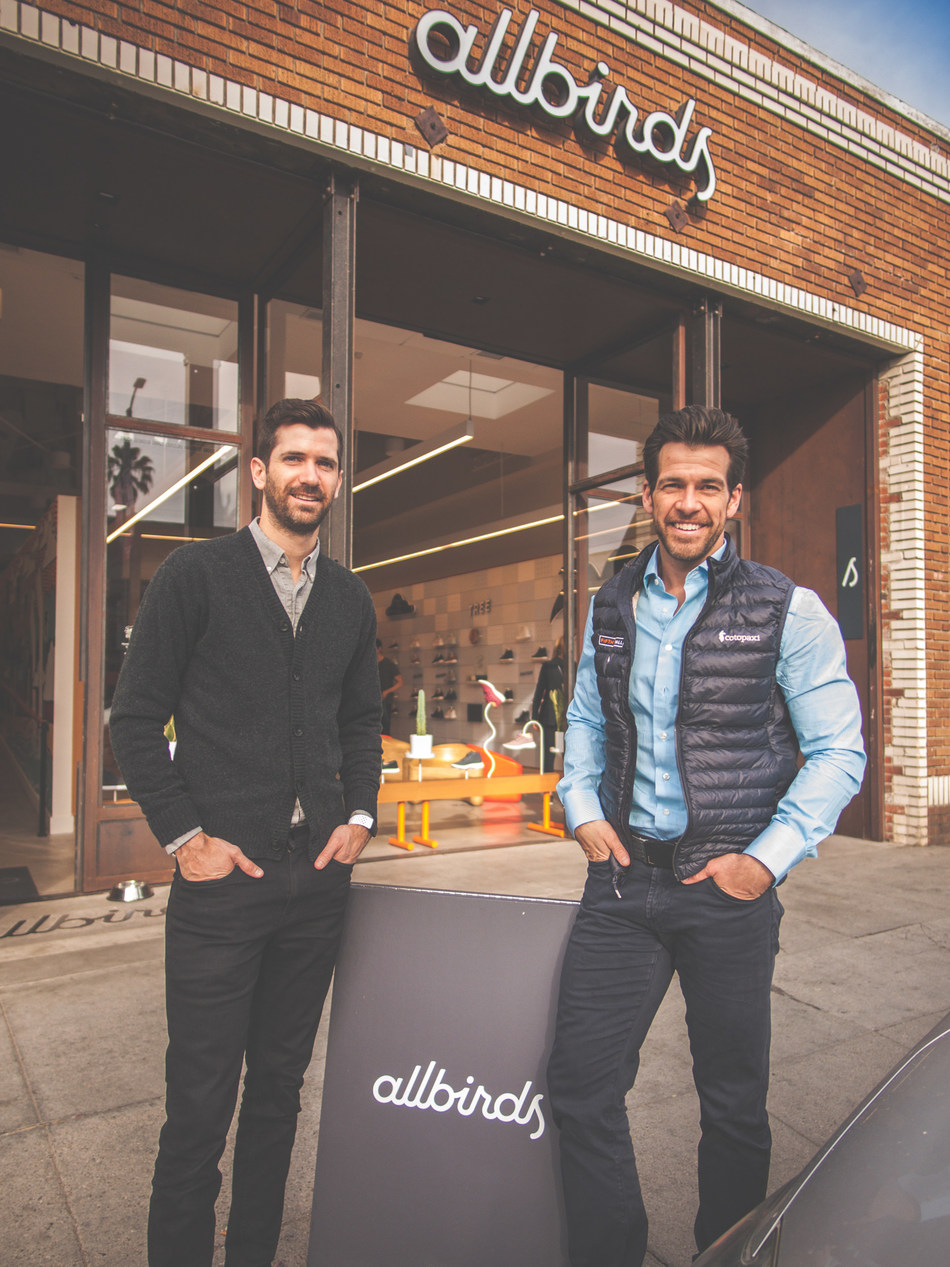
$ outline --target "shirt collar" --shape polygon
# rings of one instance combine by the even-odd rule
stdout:
[[[288,565],[285,553],[278,544],[266,535],[260,526],[259,518],[254,518],[249,526],[252,535],[257,545],[268,574],[272,575],[281,564]],[[320,548],[318,539],[313,551],[302,561],[302,569],[312,583],[314,579],[315,570]]]
[[[708,562],[709,557],[719,560],[723,557],[728,541],[724,538],[722,546],[696,566],[688,575],[688,579],[695,574],[702,573],[701,577],[697,576],[696,580],[701,580],[703,584],[708,584],[708,573],[709,569]],[[651,553],[644,575],[644,585],[657,584],[665,589],[658,570],[657,562],[659,555],[659,547]]]

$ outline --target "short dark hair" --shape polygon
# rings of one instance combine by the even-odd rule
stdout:
[[[736,419],[722,410],[703,406],[689,405],[675,412],[661,416],[643,446],[643,455],[645,482],[650,489],[655,488],[659,472],[659,456],[661,448],[667,443],[681,443],[693,448],[713,446],[725,447],[729,455],[727,481],[730,493],[743,480],[748,454],[748,442]]]
[[[336,436],[338,462],[341,458],[343,450],[343,436],[330,411],[317,401],[294,398],[287,398],[274,403],[261,421],[258,431],[256,450],[258,458],[267,466],[276,443],[276,433],[280,427],[302,423],[314,430],[321,429],[332,430]]]

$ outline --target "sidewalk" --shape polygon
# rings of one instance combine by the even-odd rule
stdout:
[[[166,889],[150,900],[125,906],[96,895],[0,909],[0,1260],[10,1267],[140,1267],[143,1263],[145,1214],[163,1095],[162,915]],[[820,861],[802,864],[780,891],[786,912],[773,995],[773,1188],[787,1180],[901,1054],[950,1008],[950,848],[904,849],[833,836],[822,848]],[[674,985],[647,1042],[638,1086],[629,1101],[651,1226],[649,1267],[687,1267],[691,1259],[698,1127],[681,997]],[[577,845],[515,831],[492,849],[452,848],[401,854],[376,841],[356,869],[356,881],[572,899],[580,895],[585,867]],[[323,1060],[322,1029],[305,1092],[279,1255],[283,1267],[305,1265]],[[226,1166],[218,1223],[225,1226],[228,1177]]]

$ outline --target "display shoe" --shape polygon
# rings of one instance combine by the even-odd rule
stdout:
[[[514,698],[514,693],[513,689],[506,689],[504,692],[504,698],[505,702],[513,702]]]
[[[445,712],[444,716],[446,720],[457,720],[457,710],[453,707],[449,707]]]
[[[433,664],[444,663],[444,657],[441,652],[437,652],[432,661]]]
[[[488,680],[483,678],[478,680],[482,690],[486,704],[502,705],[506,702],[505,695]]]
[[[382,761],[382,775],[398,775],[401,770],[400,763],[395,760]]]
[[[484,762],[480,754],[471,748],[464,756],[457,761],[452,763],[452,768],[458,770],[466,772],[480,770],[484,769]]]
[[[532,749],[536,746],[534,740],[527,735],[523,734],[518,734],[501,746],[509,750],[523,750]]]
[[[499,658],[501,662],[508,661],[513,661],[515,657],[514,658],[514,653],[511,649],[507,649]]]
[[[444,714],[442,708],[436,708],[431,712],[431,717],[434,719],[440,720],[444,719]]]
[[[394,595],[390,604],[386,609],[386,615],[391,618],[399,616],[415,614],[415,606],[407,601],[398,591]]]
[[[548,659],[548,652],[547,647],[539,646],[531,658],[533,660],[544,660]]]
[[[530,715],[527,709],[525,709],[515,718],[516,724],[523,725],[527,723],[530,719]]]

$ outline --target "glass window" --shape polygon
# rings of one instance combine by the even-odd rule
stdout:
[[[108,413],[114,417],[233,432],[238,431],[238,309],[235,301],[198,294],[123,277],[113,277],[110,327]]]
[[[41,895],[73,890],[75,866],[74,820],[77,752],[74,748],[74,717],[80,701],[75,669],[77,622],[79,495],[81,486],[84,269],[79,261],[0,244],[0,666],[0,819],[3,823],[0,866],[21,868]],[[40,852],[34,840],[40,828],[39,801],[51,836]]]
[[[563,524],[563,380],[560,371],[360,319],[356,333],[354,395],[357,425],[353,503],[354,563],[374,596],[385,655],[397,665],[403,681],[387,726],[392,739],[405,742],[415,727],[419,694],[425,692],[426,726],[447,754],[461,755],[465,744],[488,744],[496,751],[521,732],[530,715],[540,665],[553,655],[564,627],[561,575]],[[495,710],[489,733],[479,676],[487,677],[508,702]],[[517,764],[538,766],[539,753],[530,747],[517,750]]]
[[[273,299],[269,304],[267,311],[267,382],[266,401],[268,406],[283,398],[316,399],[321,393],[322,337],[322,314],[320,309]]]
[[[467,348],[405,330],[361,320],[357,322],[354,391],[357,426],[354,489],[354,564],[371,586],[397,582],[398,578],[442,576],[559,551],[562,531],[562,374],[552,369]]]
[[[104,701],[106,722],[129,631],[147,585],[161,562],[179,544],[235,531],[237,525],[239,448],[233,444],[202,441],[109,427],[106,442],[106,600]],[[112,755],[107,725],[104,732],[103,789],[107,800],[126,799],[126,793]]]
[[[587,472],[590,476],[602,475],[622,468],[639,466],[642,461],[642,444],[657,422],[659,415],[659,402],[656,397],[642,395],[591,382],[587,388],[588,397]]]

